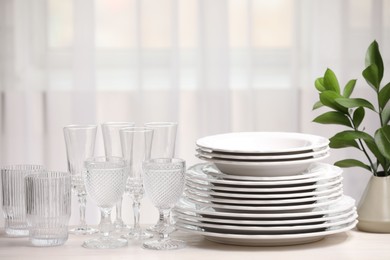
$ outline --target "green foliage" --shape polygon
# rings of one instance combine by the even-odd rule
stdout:
[[[376,176],[390,176],[390,126],[388,125],[390,120],[390,82],[381,88],[381,84],[384,73],[384,67],[378,44],[375,40],[368,48],[365,57],[365,68],[362,73],[364,78],[370,87],[374,90],[377,95],[377,103],[375,107],[370,101],[363,98],[351,98],[356,84],[356,79],[350,80],[341,91],[339,82],[334,72],[329,68],[325,71],[324,76],[315,80],[315,87],[319,93],[319,100],[313,106],[313,110],[326,106],[330,110],[316,117],[313,121],[322,124],[332,124],[341,125],[349,129],[335,134],[330,140],[329,146],[334,149],[347,148],[354,148],[358,149],[366,156],[368,164],[355,159],[348,159],[340,160],[334,164],[340,167],[360,167],[372,172]],[[379,121],[378,128],[374,135],[367,133],[362,125],[366,116],[365,109],[371,110],[379,115]]]

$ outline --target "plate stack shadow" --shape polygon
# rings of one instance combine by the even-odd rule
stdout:
[[[208,136],[197,140],[197,156],[207,162],[194,165],[188,169],[186,177],[186,187],[184,195],[174,209],[176,228],[205,236],[207,240],[228,244],[251,246],[274,246],[299,244],[317,241],[329,235],[353,229],[357,222],[357,216],[354,199],[343,194],[342,181],[342,169],[319,161],[329,156],[329,140],[319,136],[297,133],[275,132],[242,132]]]

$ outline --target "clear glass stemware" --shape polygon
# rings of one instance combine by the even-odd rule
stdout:
[[[120,135],[119,130],[126,127],[132,127],[136,124],[133,122],[107,122],[102,124],[102,130],[104,145],[105,155],[108,157],[112,156],[121,157],[123,156],[122,151],[120,139]],[[113,224],[117,231],[123,231],[121,230],[126,227],[122,219],[122,210],[123,198],[122,196],[115,206],[116,211],[115,212],[115,219]]]
[[[132,199],[133,203],[133,211],[134,223],[133,228],[125,235],[121,237],[128,239],[143,239],[151,237],[151,235],[141,229],[139,221],[140,219],[140,207],[141,201],[144,195],[144,191],[142,177],[142,163],[150,158],[151,147],[153,136],[153,130],[145,127],[132,127],[120,129],[120,133],[123,156],[128,164],[129,168],[128,172],[129,176],[127,183],[126,191]]]
[[[88,195],[95,204],[100,208],[102,217],[100,225],[100,237],[95,238],[88,240],[83,243],[83,247],[90,248],[104,249],[109,248],[117,248],[127,246],[127,239],[117,238],[110,235],[113,228],[110,215],[113,207],[120,199],[125,191],[127,176],[126,164],[122,157],[98,157],[89,159],[85,162],[86,170],[83,175],[86,189]]]
[[[80,216],[80,221],[79,225],[69,230],[70,233],[81,235],[90,234],[97,232],[97,230],[91,227],[87,226],[85,218],[86,202],[86,194],[84,182],[82,176],[82,172],[85,170],[84,161],[88,158],[92,157],[94,153],[95,143],[96,139],[97,125],[70,125],[63,128],[67,153],[68,169],[71,175],[73,192],[78,196]]]
[[[143,247],[148,249],[163,250],[177,249],[186,246],[184,241],[172,239],[169,235],[174,228],[170,223],[170,216],[171,210],[183,193],[185,180],[185,161],[178,158],[158,158],[156,159],[151,159],[143,163],[144,170],[143,179],[146,193],[153,203],[163,215],[162,225],[158,230],[158,235],[156,238],[144,242]]]

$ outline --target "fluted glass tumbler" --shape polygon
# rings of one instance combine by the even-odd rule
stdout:
[[[50,171],[37,174],[28,175],[25,179],[26,216],[29,229],[29,240],[32,245],[37,246],[58,246],[64,244],[68,238],[68,225],[71,213],[71,177],[69,173],[65,172],[52,172]]]
[[[122,149],[120,139],[120,135],[119,130],[126,127],[132,127],[136,124],[133,122],[106,122],[101,125],[103,137],[105,154],[108,157],[115,156],[122,157]],[[126,227],[122,219],[122,210],[123,198],[122,196],[115,206],[116,211],[115,212],[115,219],[113,224],[117,231],[123,231],[121,230]]]
[[[2,199],[2,205],[5,221],[5,233],[10,236],[20,237],[27,236],[29,234],[26,217],[25,194],[25,188],[24,179],[27,175],[41,172],[45,170],[43,166],[39,165],[10,165],[1,168]]]
[[[100,236],[86,241],[83,243],[83,247],[101,249],[122,247],[127,245],[127,240],[111,236],[110,234],[113,229],[110,215],[113,207],[121,198],[125,190],[127,177],[127,166],[124,160],[120,157],[96,157],[87,160],[85,163],[87,169],[83,176],[88,196],[100,208],[102,217],[100,225]]]
[[[142,163],[146,160],[150,159],[151,146],[153,137],[153,130],[145,127],[131,127],[129,128],[125,128],[120,130],[123,157],[126,161],[129,167],[128,173],[129,177],[128,177],[126,190],[133,202],[133,209],[134,225],[127,234],[121,237],[128,239],[143,239],[151,237],[151,234],[142,230],[140,224],[140,207],[141,201],[144,195],[144,190],[142,178]]]
[[[143,242],[143,247],[148,249],[163,250],[179,249],[185,246],[185,242],[180,240],[172,239],[169,235],[174,228],[170,223],[170,212],[181,196],[184,190],[186,164],[184,160],[177,158],[157,158],[144,162],[143,167],[144,167],[143,180],[146,194],[157,208],[163,214],[162,227],[158,229],[158,234],[154,239]]]
[[[150,122],[145,124],[145,126],[153,130],[153,139],[151,151],[151,158],[173,158],[175,154],[175,145],[176,141],[177,129],[178,124],[175,122]],[[152,226],[147,228],[148,231],[157,232],[164,227],[163,219],[164,217],[162,212],[159,212],[159,218],[156,224]]]
[[[77,195],[79,203],[80,219],[79,225],[69,230],[70,233],[81,235],[90,234],[97,232],[97,230],[88,226],[87,226],[85,218],[86,202],[86,194],[84,182],[81,174],[85,171],[84,161],[88,158],[93,157],[95,145],[97,129],[97,125],[70,125],[63,128],[64,133],[67,155],[68,165],[68,169],[71,175],[73,192]]]

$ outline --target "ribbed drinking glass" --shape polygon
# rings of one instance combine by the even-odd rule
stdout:
[[[68,238],[68,225],[71,214],[71,177],[69,173],[65,172],[50,172],[28,175],[25,179],[26,216],[29,228],[29,239],[31,244],[35,246],[56,246],[64,244]]]

